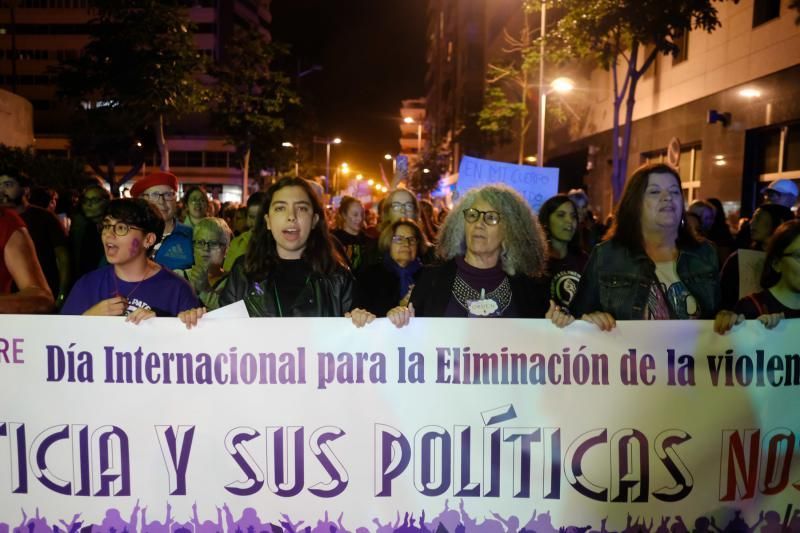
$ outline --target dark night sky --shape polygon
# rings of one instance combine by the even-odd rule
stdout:
[[[402,99],[424,97],[426,12],[427,1],[423,0],[273,0],[271,4],[273,40],[290,44],[294,72],[305,71],[315,65],[321,66],[322,70],[309,73],[299,80],[305,106],[316,113],[316,134],[325,137],[341,137],[344,143],[332,149],[331,166],[346,160],[353,169],[371,176],[378,175],[378,163],[383,161],[383,154],[399,152],[399,110]],[[317,146],[317,162],[324,164],[324,146]]]

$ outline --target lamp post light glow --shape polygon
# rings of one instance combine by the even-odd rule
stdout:
[[[750,99],[757,98],[761,96],[761,92],[757,89],[751,87],[749,88],[745,88],[740,90],[738,94],[743,97]]]
[[[331,144],[342,144],[342,139],[337,137],[330,139],[321,138],[314,137],[313,142],[319,144],[326,144],[326,166],[325,187],[327,193],[330,186],[330,162]]]
[[[422,129],[422,124],[417,122],[414,118],[410,117],[405,117],[403,120],[404,123],[409,124],[417,124],[417,153],[418,157],[421,157],[421,151]]]
[[[541,167],[544,166],[544,142],[545,132],[546,102],[547,94],[553,93],[564,94],[571,92],[574,88],[574,82],[568,78],[564,77],[559,77],[553,80],[550,84],[550,88],[546,90],[543,85],[542,71],[540,70],[539,106],[538,127],[536,164]],[[542,31],[544,32],[544,22]],[[544,20],[544,11],[542,16]]]

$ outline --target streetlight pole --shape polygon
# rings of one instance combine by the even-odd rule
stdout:
[[[325,187],[325,192],[329,192],[330,186],[330,164],[331,144],[339,144],[343,141],[338,137],[331,139],[321,139],[314,136],[313,142],[319,144],[326,144],[326,164]]]
[[[537,164],[540,168],[544,166],[544,144],[545,126],[546,96],[547,92],[544,83],[545,36],[546,28],[546,0],[541,0],[540,36],[539,78],[539,108],[537,142]]]

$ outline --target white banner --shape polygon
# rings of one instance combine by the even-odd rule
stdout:
[[[136,327],[117,318],[4,316],[0,324],[0,467],[0,523],[27,531],[75,531],[93,525],[92,531],[259,531],[313,529],[313,533],[342,531],[433,532],[441,526],[452,532],[555,531],[568,526],[614,531],[637,526],[693,529],[713,518],[719,528],[774,522],[797,528],[800,481],[796,433],[800,425],[800,357],[797,353],[800,323],[786,320],[771,332],[750,321],[724,337],[713,334],[710,321],[626,322],[607,334],[584,322],[559,330],[544,320],[415,319],[407,328],[397,330],[383,318],[360,330],[344,319],[207,319],[189,332],[175,319],[153,319]]]

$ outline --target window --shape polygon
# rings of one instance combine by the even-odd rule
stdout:
[[[767,130],[759,134],[757,148],[759,181],[769,182],[781,179],[800,179],[800,121],[784,126]]]
[[[677,54],[673,56],[672,62],[673,66],[682,63],[688,59],[689,35],[688,31],[681,30],[681,31],[676,33],[673,42],[678,46],[678,50]]]
[[[685,199],[687,203],[697,199],[697,193],[701,185],[702,173],[702,147],[700,143],[693,143],[689,144],[682,144],[681,149],[678,170],[681,180],[681,184]],[[643,153],[640,158],[644,164],[667,163],[667,149],[661,149]]]
[[[771,20],[779,17],[780,11],[780,0],[755,0],[754,5],[752,26],[754,28]]]
[[[219,167],[224,168],[228,167],[228,152],[205,152],[205,167]]]

